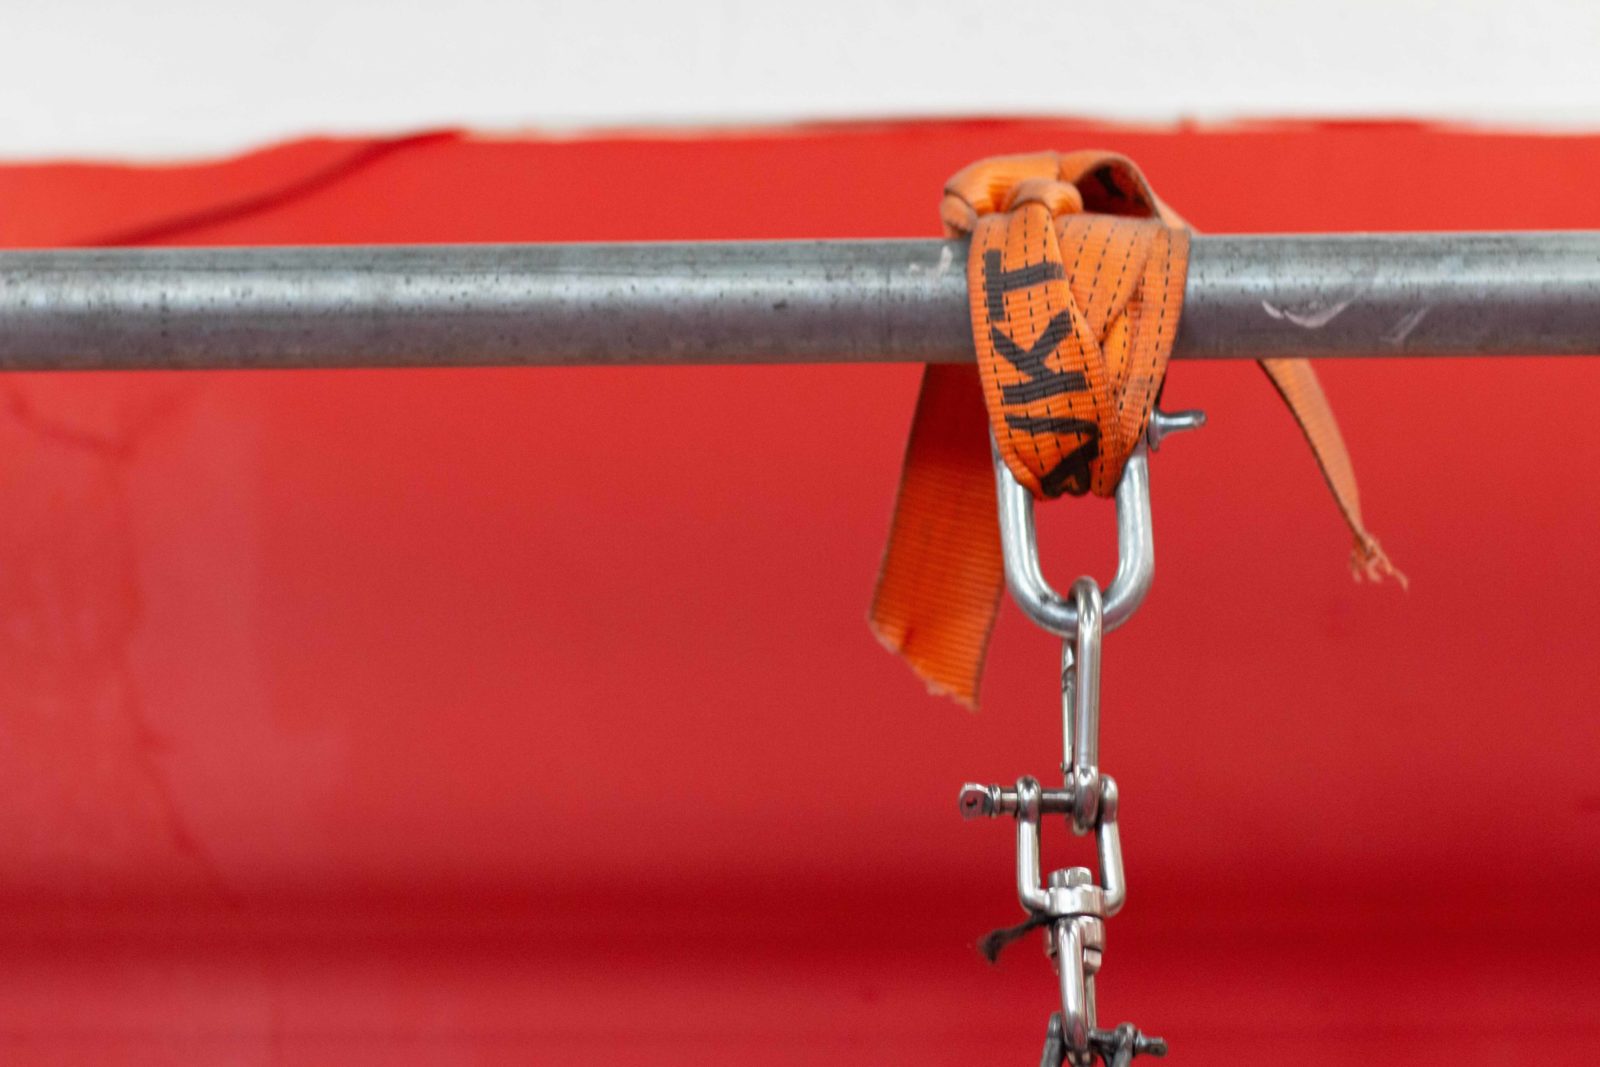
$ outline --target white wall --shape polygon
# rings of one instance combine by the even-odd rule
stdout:
[[[378,132],[461,124],[492,130],[784,121],[798,118],[1049,113],[1157,121],[1292,116],[1399,116],[1517,125],[1600,127],[1600,0],[1149,0],[875,3],[871,0],[581,0],[277,0],[269,4],[231,4],[223,0],[0,0],[0,157],[180,157],[214,153],[310,132]]]

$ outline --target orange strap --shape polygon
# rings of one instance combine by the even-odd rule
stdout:
[[[970,235],[968,279],[977,368],[931,364],[926,370],[911,433],[896,511],[869,621],[881,642],[904,657],[933,690],[975,707],[979,676],[1004,582],[988,438],[991,433],[1007,466],[1037,497],[1114,493],[1127,459],[1143,436],[1165,375],[1182,308],[1189,244],[1187,224],[1157,198],[1131,160],[1103,152],[996,157],[965,168],[948,182],[941,211],[948,236]],[[1333,416],[1310,364],[1296,360],[1265,360],[1263,367],[1298,420],[1354,537],[1357,575],[1397,574],[1362,523],[1353,469]]]

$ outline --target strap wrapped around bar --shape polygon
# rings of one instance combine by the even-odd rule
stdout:
[[[948,182],[941,211],[947,235],[970,236],[968,286],[977,368],[931,365],[924,374],[890,538],[871,612],[871,627],[882,642],[905,658],[932,690],[975,707],[981,669],[1003,582],[988,439],[991,435],[1011,472],[1038,497],[1113,493],[1127,459],[1144,435],[1164,377],[1181,314],[1189,244],[1187,224],[1155,195],[1132,161],[1108,152],[997,157],[967,167]],[[1353,564],[1359,577],[1399,576],[1363,525],[1353,469],[1332,412],[1309,363],[1269,359],[1261,364],[1300,424],[1355,541]]]

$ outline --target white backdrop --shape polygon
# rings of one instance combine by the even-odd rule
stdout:
[[[1164,122],[1286,116],[1409,117],[1508,125],[1600,128],[1600,0],[1139,0],[877,3],[867,0],[580,0],[289,0],[243,5],[219,0],[0,0],[0,158],[81,156],[156,159],[212,154],[289,136],[466,125],[491,131],[738,123],[866,117],[1057,114]]]

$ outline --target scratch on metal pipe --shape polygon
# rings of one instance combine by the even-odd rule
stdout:
[[[1270,317],[1280,320],[1286,320],[1296,325],[1309,330],[1319,329],[1325,326],[1350,306],[1355,301],[1353,296],[1326,306],[1319,300],[1310,301],[1301,309],[1293,309],[1277,306],[1266,300],[1261,301],[1262,308]]]
[[[938,265],[931,272],[933,277],[938,278],[945,277],[953,263],[953,253],[950,247],[946,245],[940,249]],[[922,263],[911,263],[908,268],[908,273],[915,275],[922,273],[924,269]]]
[[[1432,310],[1432,305],[1424,305],[1403,316],[1383,338],[1386,343],[1397,347],[1403,344],[1407,337],[1414,331],[1424,318]]]

